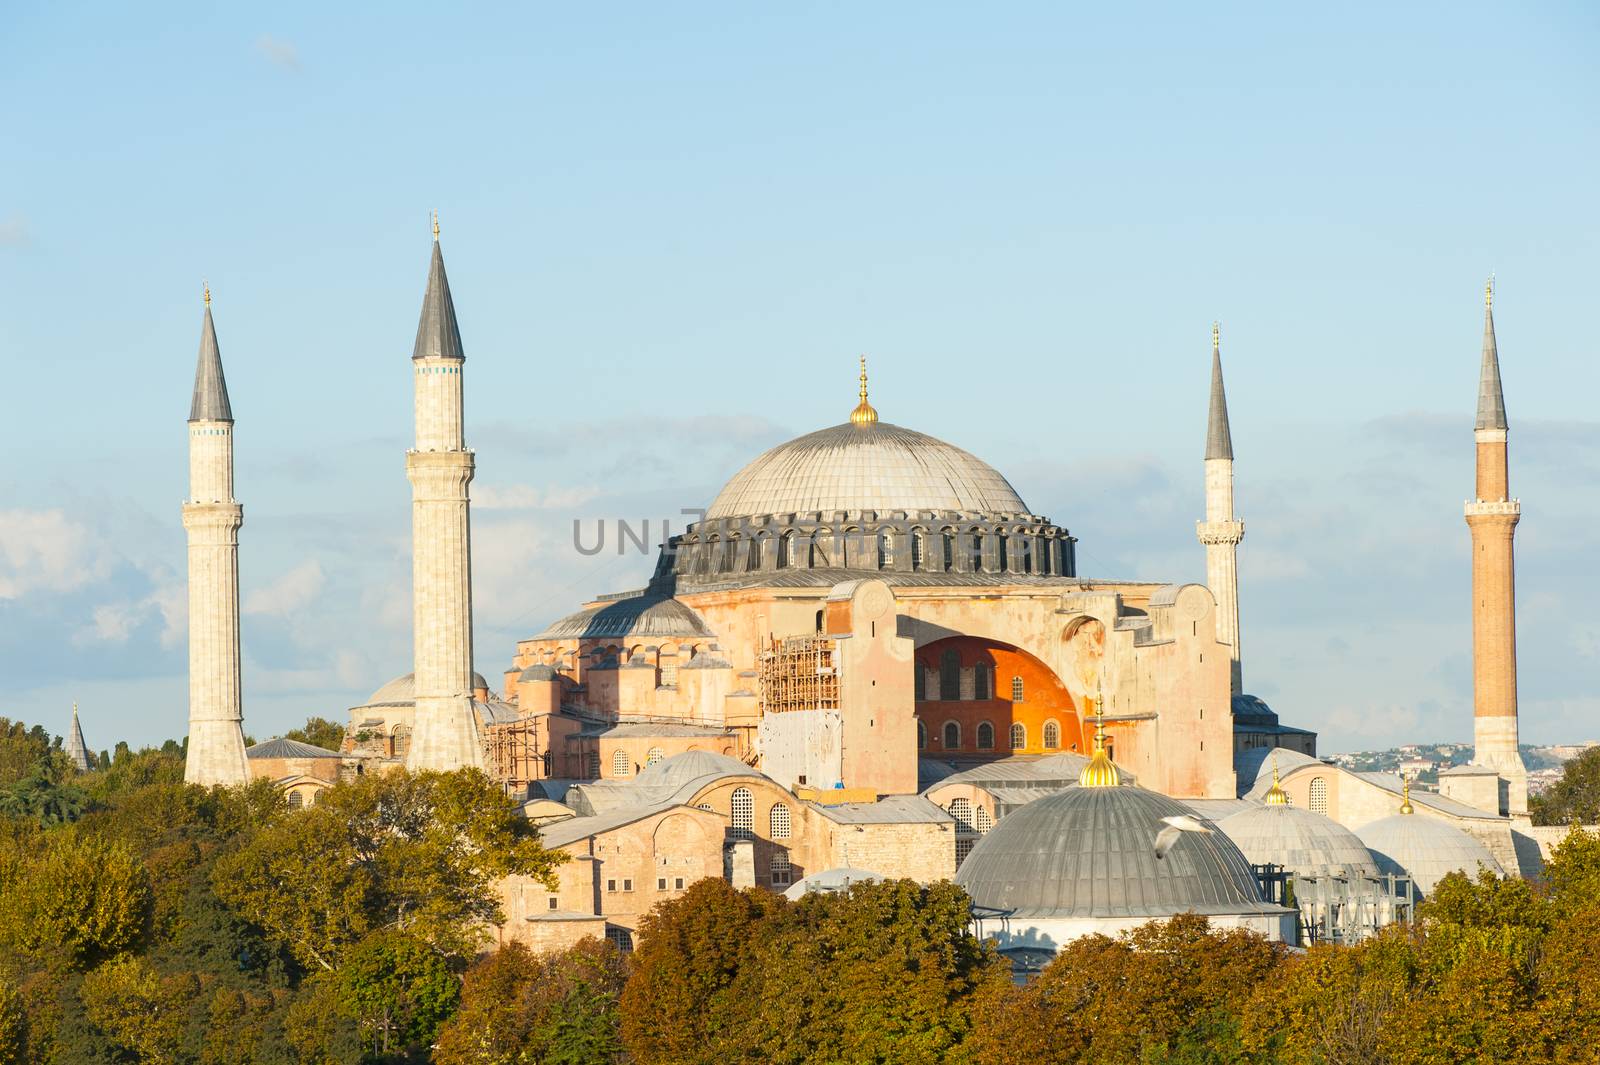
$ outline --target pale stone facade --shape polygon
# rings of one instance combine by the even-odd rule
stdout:
[[[249,780],[243,740],[239,629],[238,535],[243,519],[242,507],[233,497],[233,424],[207,292],[197,376],[189,423],[190,493],[181,511],[188,542],[189,735],[184,780],[201,785],[243,785]]]

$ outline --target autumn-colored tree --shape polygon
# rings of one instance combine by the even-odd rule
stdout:
[[[486,926],[501,919],[495,883],[512,872],[553,882],[554,870],[563,856],[540,847],[535,829],[495,783],[474,769],[450,773],[398,771],[364,776],[325,790],[316,805],[267,826],[235,852],[218,860],[212,877],[216,893],[226,904],[288,947],[306,968],[334,971],[354,944],[380,928],[402,931],[447,956],[468,957],[487,937]]]
[[[318,716],[313,716],[308,718],[304,726],[284,733],[286,739],[294,740],[336,752],[340,750],[346,734],[346,727]]]
[[[1600,898],[1573,909],[1557,921],[1542,951],[1537,970],[1538,993],[1537,1026],[1549,1040],[1550,1061],[1564,1064],[1594,1061],[1600,1047]]]
[[[52,748],[51,735],[41,726],[29,726],[0,716],[0,790],[7,789],[28,775],[38,763]]]
[[[984,1065],[1049,1065],[1073,1063],[1130,1063],[1181,1060],[1201,1052],[1204,1060],[1223,1062],[1243,1058],[1236,1018],[1254,988],[1275,978],[1284,961],[1284,948],[1248,931],[1211,929],[1204,917],[1188,914],[1138,927],[1114,939],[1096,934],[1068,942],[1031,985],[984,996],[973,1044],[973,1058]]]
[[[660,904],[639,923],[639,945],[631,960],[632,969],[622,997],[623,1041],[639,1065],[674,1065],[718,1061],[719,1048],[728,1045],[729,1019],[736,1005],[729,989],[744,959],[753,951],[763,932],[763,918],[782,908],[783,899],[761,890],[737,891],[722,880],[706,879],[693,884],[683,895]]]
[[[8,903],[0,909],[0,942],[32,956],[60,960],[84,968],[134,948],[143,939],[150,913],[151,893],[147,872],[128,847],[65,830],[44,835],[37,848],[21,856],[9,845],[10,855],[0,854],[0,895]]]
[[[1474,957],[1478,951],[1495,951],[1515,963],[1520,972],[1530,977],[1554,913],[1548,900],[1529,882],[1519,877],[1501,877],[1482,869],[1475,879],[1454,871],[1442,879],[1418,912],[1425,934],[1422,961],[1431,972],[1438,974]]]
[[[1433,965],[1424,971],[1424,979],[1396,1002],[1382,1027],[1379,1046],[1393,1062],[1493,1062],[1497,1065],[1539,1065],[1550,1059],[1534,1008],[1534,985],[1522,959],[1509,956],[1496,945],[1456,939],[1446,946],[1448,967]],[[1435,947],[1426,943],[1424,954]]]
[[[21,992],[6,980],[0,978],[0,1065],[29,1065],[27,1029],[27,1017]]]
[[[466,971],[460,1010],[439,1032],[433,1060],[438,1065],[519,1065],[528,1061],[549,1065],[611,1065],[621,1059],[620,1002],[625,970],[620,954],[610,943],[590,938],[565,951],[536,955],[517,942],[502,948]]]
[[[380,930],[350,949],[334,981],[341,1011],[356,1022],[364,1043],[373,1055],[383,1057],[409,1049],[427,1048],[440,1024],[454,1012],[461,987],[445,958],[430,946],[403,933]]]
[[[1566,912],[1585,907],[1600,896],[1600,831],[1586,831],[1574,829],[1567,833],[1555,847],[1544,867],[1544,878],[1551,894],[1552,903],[1559,912]]]
[[[124,957],[108,961],[84,977],[80,995],[89,1020],[117,1045],[132,1053],[139,1062],[170,1063],[176,1059],[187,1023],[187,1008],[200,986],[192,974],[163,979],[143,959]]]
[[[1560,779],[1530,804],[1530,813],[1536,825],[1560,825],[1572,823],[1591,825],[1600,823],[1600,747],[1593,747],[1581,755],[1566,762]]]

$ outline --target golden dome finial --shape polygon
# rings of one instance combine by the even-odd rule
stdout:
[[[1398,813],[1405,815],[1409,815],[1415,812],[1409,797],[1411,780],[1409,776],[1402,772],[1403,797],[1403,801]]]
[[[859,395],[859,403],[850,415],[851,424],[866,425],[877,423],[879,419],[876,411],[868,401],[866,357],[863,353],[860,357]]]
[[[1490,277],[1486,282],[1485,291],[1485,302],[1486,308],[1492,306],[1494,283],[1494,277],[1492,273]]]
[[[1272,757],[1272,783],[1264,797],[1265,804],[1271,806],[1286,806],[1290,805],[1288,797],[1280,785],[1278,763],[1275,751]]]
[[[1096,728],[1093,743],[1093,752],[1089,762],[1079,774],[1079,787],[1114,787],[1120,785],[1120,774],[1106,752],[1102,689],[1097,685],[1095,705]]]
[[[438,213],[435,208],[432,212],[432,233],[434,241],[437,243],[439,239],[440,229],[438,218]]]
[[[208,281],[203,281],[203,300],[206,307],[209,308],[211,301],[211,294],[210,294]]]
[[[1220,323],[1214,320],[1212,328],[1213,351],[1216,353],[1220,351]]]

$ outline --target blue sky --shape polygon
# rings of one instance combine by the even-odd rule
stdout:
[[[474,516],[478,667],[495,678],[522,637],[594,594],[637,585],[651,560],[573,552],[571,522],[676,517],[766,446],[844,418],[852,403],[856,353],[867,352],[882,417],[953,441],[1001,468],[1032,507],[1074,531],[1085,576],[1202,579],[1196,540],[1211,319],[1221,319],[1238,464],[1246,683],[1332,750],[1470,735],[1467,533],[1459,509],[1468,493],[1483,277],[1494,272],[1520,525],[1518,539],[1523,731],[1536,742],[1600,737],[1599,529],[1600,367],[1592,318],[1600,241],[1600,13],[1591,5],[1350,5],[1291,13],[1268,5],[920,5],[385,6],[5,5],[0,21],[0,341],[8,398],[0,427],[0,713],[63,728],[76,698],[92,746],[181,735],[186,713],[183,565],[184,425],[207,278],[238,424],[247,729],[264,738],[316,713],[334,716],[409,665],[409,359],[436,206],[467,349],[468,441],[479,451]]]

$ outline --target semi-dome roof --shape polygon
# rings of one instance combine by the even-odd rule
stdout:
[[[1263,901],[1254,875],[1240,850],[1222,833],[1183,832],[1163,860],[1155,856],[1155,838],[1167,816],[1194,816],[1186,807],[1159,793],[1127,785],[1110,787],[1074,787],[1028,804],[1006,816],[980,841],[960,867],[955,879],[971,896],[976,906],[1020,917],[1060,918],[1163,917],[1190,911],[1201,914],[1281,913],[1282,909]]]
[[[696,779],[712,775],[741,774],[755,774],[755,770],[737,759],[716,752],[693,750],[680,753],[648,765],[634,778],[636,787],[664,786],[676,788]]]
[[[721,490],[706,512],[706,520],[785,513],[851,511],[956,511],[1028,515],[1026,504],[998,471],[966,451],[925,434],[891,424],[873,421],[838,425],[802,436],[765,452],[740,470]]]
[[[1357,830],[1357,835],[1372,854],[1381,873],[1409,874],[1421,895],[1431,895],[1437,885],[1448,873],[1459,871],[1475,877],[1481,866],[1502,877],[1505,871],[1484,845],[1465,831],[1441,819],[1423,815],[1400,813],[1370,823]]]
[[[386,683],[374,692],[363,706],[415,703],[414,673],[407,673]],[[488,689],[488,683],[481,674],[473,672],[474,689]]]
[[[1327,817],[1299,808],[1286,805],[1267,805],[1243,810],[1221,819],[1217,825],[1239,848],[1251,864],[1276,864],[1300,876],[1375,876],[1378,871],[1372,856],[1355,833]]]
[[[534,639],[607,639],[693,637],[709,638],[714,635],[697,612],[676,599],[645,595],[617,599],[573,613],[552,623]]]

